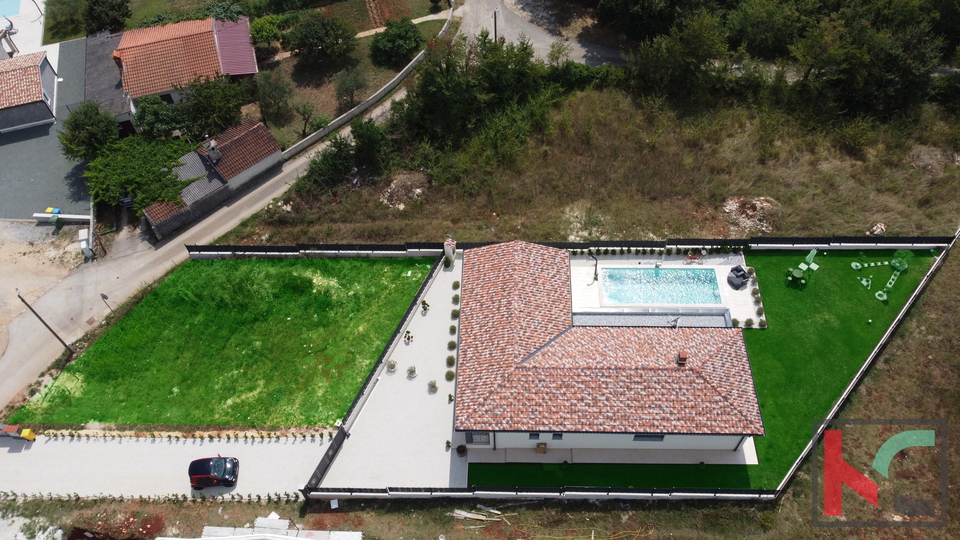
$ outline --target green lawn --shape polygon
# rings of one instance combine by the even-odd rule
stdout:
[[[916,252],[907,271],[901,274],[885,303],[875,300],[873,293],[884,286],[893,272],[889,266],[852,270],[850,263],[858,260],[857,252],[834,252],[818,254],[819,270],[811,274],[806,288],[801,290],[787,286],[785,271],[803,261],[806,253],[790,252],[750,253],[746,261],[756,268],[769,328],[748,330],[744,333],[767,436],[756,439],[759,466],[636,465],[571,465],[567,466],[474,464],[469,467],[469,484],[477,485],[659,487],[775,489],[811,437],[811,421],[825,416],[887,329],[932,262],[930,251]],[[867,262],[889,261],[893,252],[867,251]],[[855,278],[873,275],[872,289],[868,290]]]
[[[305,425],[328,426],[344,416],[368,374],[429,271],[432,259],[321,259],[217,261],[190,261],[183,265],[44,390],[11,418],[11,422],[164,424],[169,425]]]

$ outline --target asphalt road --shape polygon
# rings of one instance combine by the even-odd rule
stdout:
[[[319,437],[314,441],[292,437],[275,440],[174,440],[143,438],[96,438],[42,437],[33,442],[0,438],[0,490],[20,493],[78,495],[85,497],[93,497],[104,494],[128,497],[202,493],[208,496],[220,494],[258,495],[291,493],[304,485],[325,452],[328,442]],[[218,455],[236,457],[240,462],[240,472],[236,486],[229,488],[207,488],[201,491],[191,490],[187,470],[191,460]]]

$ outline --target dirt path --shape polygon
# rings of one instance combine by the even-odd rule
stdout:
[[[377,28],[385,26],[386,21],[394,18],[391,5],[388,0],[366,0],[366,4],[371,23],[374,28]]]
[[[64,227],[58,235],[53,235],[53,226],[31,222],[0,220],[0,357],[5,350],[8,342],[7,326],[26,308],[17,297],[16,288],[20,288],[23,298],[32,303],[67,276],[69,272],[83,262],[77,241],[79,226]]]

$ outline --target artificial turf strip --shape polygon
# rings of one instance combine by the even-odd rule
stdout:
[[[191,261],[184,264],[45,389],[11,418],[11,422],[164,424],[175,425],[307,425],[328,426],[343,417],[430,270],[432,259],[414,258],[332,259]]]
[[[747,262],[756,269],[769,329],[746,330],[744,334],[767,436],[755,439],[759,466],[718,465],[616,465],[572,464],[563,466],[534,464],[470,464],[468,475],[469,485],[586,486],[653,488],[707,488],[775,489],[811,437],[811,420],[825,417],[921,280],[933,260],[931,251],[916,251],[907,271],[901,274],[885,302],[878,301],[873,294],[884,286],[894,270],[888,266],[852,270],[850,263],[859,260],[857,252],[835,251],[818,253],[815,260],[821,267],[815,272],[808,271],[808,285],[802,290],[788,286],[785,272],[802,262],[807,252],[748,253]],[[865,251],[867,262],[890,261],[892,251]],[[869,291],[855,278],[873,275],[872,287]]]

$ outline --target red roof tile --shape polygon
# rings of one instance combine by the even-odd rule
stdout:
[[[228,181],[242,172],[257,164],[276,152],[281,151],[281,147],[266,127],[261,123],[247,117],[239,125],[228,129],[222,133],[212,137],[222,155],[221,159],[213,166],[224,180]],[[208,152],[204,146],[197,150],[201,155],[206,156]]]
[[[0,109],[42,101],[42,89],[40,75],[40,65],[46,54],[44,51],[0,60]]]
[[[723,434],[764,434],[762,420],[741,330],[734,328],[571,327],[570,279],[568,257],[566,251],[518,242],[464,251],[458,382],[455,429],[465,430]],[[690,353],[686,366],[679,367],[674,357],[681,349]]]
[[[123,62],[122,82],[125,91],[135,98],[166,92],[178,85],[182,86],[200,76],[212,77],[221,74],[247,74],[252,72],[245,68],[238,72],[231,71],[236,64],[238,68],[240,63],[231,60],[222,65],[214,30],[214,18],[196,21],[187,21],[154,27],[132,30],[125,32],[115,53]],[[248,25],[229,26],[227,33],[231,58],[240,56],[238,37],[240,33],[246,32],[246,47],[252,56],[254,50],[249,42]]]
[[[157,202],[150,205],[144,209],[144,214],[151,223],[153,227],[175,215],[186,207],[183,203],[181,197],[181,205],[179,205],[165,201]]]

